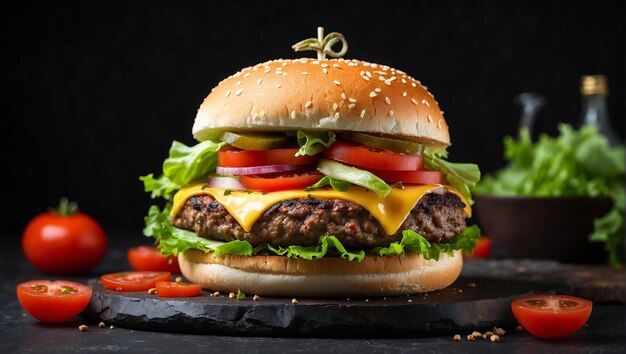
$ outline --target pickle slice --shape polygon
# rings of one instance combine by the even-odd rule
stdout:
[[[290,140],[286,135],[282,134],[260,133],[238,133],[225,131],[220,138],[225,142],[235,147],[245,150],[267,150],[281,148],[289,146]]]
[[[344,139],[362,144],[376,149],[385,150],[389,150],[400,153],[421,155],[423,151],[423,145],[415,142],[383,137],[357,132],[347,132],[343,134]]]

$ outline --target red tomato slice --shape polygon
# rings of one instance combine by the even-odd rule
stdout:
[[[588,300],[576,297],[564,295],[541,294],[528,296],[513,300],[511,305],[513,313],[518,322],[529,332],[537,337],[553,339],[566,337],[578,331],[586,322],[590,316],[592,309],[592,302]]]
[[[138,291],[146,291],[155,287],[156,283],[160,281],[169,281],[172,275],[168,272],[151,272],[147,271],[135,272],[122,272],[105,274],[101,276],[101,280],[104,287],[111,290],[127,292]]]
[[[295,156],[299,148],[274,149],[262,151],[256,150],[242,150],[231,148],[218,151],[218,160],[217,165],[223,167],[248,167],[255,166],[278,165],[302,165],[313,164],[317,162],[319,156]]]
[[[61,322],[66,321],[76,316],[85,309],[89,302],[92,294],[92,289],[82,284],[69,281],[32,280],[18,285],[16,291],[19,302],[26,312],[41,322]]]
[[[202,286],[198,284],[187,283],[167,281],[161,281],[156,283],[156,287],[157,293],[160,297],[192,297],[199,296],[202,291]]]
[[[269,192],[282,190],[299,189],[303,189],[319,181],[324,176],[320,173],[315,171],[305,171],[303,172],[291,172],[271,174],[255,175],[244,175],[240,176],[241,183],[247,188],[253,190],[257,190],[265,192]]]
[[[474,249],[471,254],[465,253],[463,254],[469,258],[487,258],[491,255],[492,247],[492,243],[491,239],[487,236],[482,236],[476,240],[476,244]]]
[[[392,183],[401,182],[405,184],[444,184],[445,178],[443,173],[438,171],[398,171],[382,170],[366,169],[385,181]]]
[[[129,249],[127,255],[129,263],[135,271],[160,271],[169,272],[175,274],[181,274],[177,256],[169,256],[167,257],[163,256],[161,252],[152,246],[138,246]]]
[[[414,171],[423,169],[423,160],[422,156],[405,154],[371,148],[364,145],[356,145],[339,140],[337,140],[328,148],[324,152],[324,156],[335,160],[366,169],[406,171]]]

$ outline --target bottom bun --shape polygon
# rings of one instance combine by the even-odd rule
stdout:
[[[200,284],[207,289],[223,292],[235,292],[239,289],[248,295],[319,297],[348,296],[378,296],[401,295],[429,292],[447,287],[455,281],[461,272],[463,259],[460,251],[455,251],[452,255],[442,254],[438,261],[424,259],[420,254],[412,254],[396,256],[368,256],[361,262],[345,260],[337,257],[329,257],[316,260],[297,259],[279,256],[249,256],[227,255],[216,257],[211,253],[206,253],[196,250],[189,250],[179,254],[179,262],[182,273],[191,282]]]

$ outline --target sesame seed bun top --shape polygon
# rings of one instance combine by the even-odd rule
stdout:
[[[355,60],[333,59],[321,60],[303,58],[291,60],[273,60],[246,68],[219,83],[206,98],[199,109],[193,127],[193,135],[199,141],[217,138],[222,131],[285,131],[303,129],[319,129],[336,131],[353,131],[393,136],[437,146],[450,146],[448,126],[434,96],[418,81],[401,71],[382,65]]]

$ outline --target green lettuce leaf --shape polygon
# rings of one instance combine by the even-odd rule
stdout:
[[[298,130],[297,135],[297,140],[300,148],[296,154],[296,156],[310,155],[314,155],[321,152],[326,148],[330,146],[335,140],[335,134],[331,131],[308,131]]]
[[[204,178],[209,174],[207,173],[214,171],[217,161],[217,151],[227,144],[225,142],[217,143],[210,141],[205,141],[195,145],[196,146],[189,147],[175,140],[171,146],[169,152],[169,157],[164,160],[163,167],[163,174],[156,179],[152,173],[138,178],[144,183],[144,190],[151,193],[151,198],[156,198],[161,197],[167,200],[171,200],[176,191],[189,184]]]
[[[155,199],[161,197],[167,200],[171,200],[176,191],[183,187],[173,182],[168,178],[162,175],[158,178],[154,178],[154,174],[149,174],[139,178],[144,184],[144,190],[147,192],[151,192],[151,198]]]
[[[418,253],[423,255],[425,259],[433,259],[438,260],[442,253],[451,253],[456,250],[461,250],[465,252],[470,253],[475,246],[476,241],[481,235],[480,229],[475,226],[466,227],[461,234],[456,237],[449,243],[431,243],[419,234],[411,230],[403,230],[403,237],[400,242],[391,243],[388,247],[378,247],[372,250],[373,254],[382,256],[403,254],[407,253]]]
[[[216,256],[227,254],[246,255],[252,255],[254,250],[251,244],[246,241],[241,241],[237,240],[225,243],[219,241],[209,240],[198,236],[193,232],[176,228],[171,224],[169,215],[171,208],[171,203],[168,203],[162,211],[156,206],[151,206],[148,215],[144,218],[145,226],[143,231],[144,235],[155,239],[161,251],[165,255],[176,255],[189,249],[196,249],[205,252],[215,252]]]
[[[624,185],[625,167],[623,146],[611,147],[605,137],[599,134],[594,126],[586,126],[577,131],[567,124],[560,124],[558,137],[552,137],[542,133],[537,142],[533,142],[528,131],[522,131],[517,139],[508,136],[504,138],[504,154],[509,163],[506,167],[486,177],[474,188],[475,192],[496,195],[529,196],[585,196],[590,197],[607,196],[613,199],[613,208],[610,212],[594,221],[594,231],[589,235],[592,241],[604,242],[611,264],[618,266],[624,263]]]
[[[349,182],[353,184],[358,185],[373,191],[378,195],[385,198],[391,190],[391,187],[381,179],[370,172],[353,167],[348,166],[336,161],[328,159],[321,159],[317,168],[323,174],[337,180]]]
[[[474,202],[471,196],[471,192],[470,187],[475,185],[480,180],[481,176],[480,170],[476,164],[464,163],[454,163],[444,160],[443,157],[447,156],[447,152],[445,150],[441,150],[434,152],[426,149],[423,154],[425,167],[430,170],[440,171],[444,173],[449,184],[456,188],[468,201],[472,205]]]
[[[324,176],[324,177],[314,184],[310,186],[305,189],[307,191],[314,190],[314,189],[329,185],[335,190],[344,191],[348,190],[351,185],[351,183],[345,181],[337,180],[328,176]]]
[[[335,236],[324,236],[321,237],[318,245],[304,247],[302,246],[296,246],[280,247],[276,248],[268,245],[267,250],[272,251],[275,255],[286,256],[292,258],[301,258],[309,260],[319,259],[327,255],[334,255],[351,261],[355,260],[362,261],[365,256],[365,252],[363,250],[356,252],[349,252]]]

